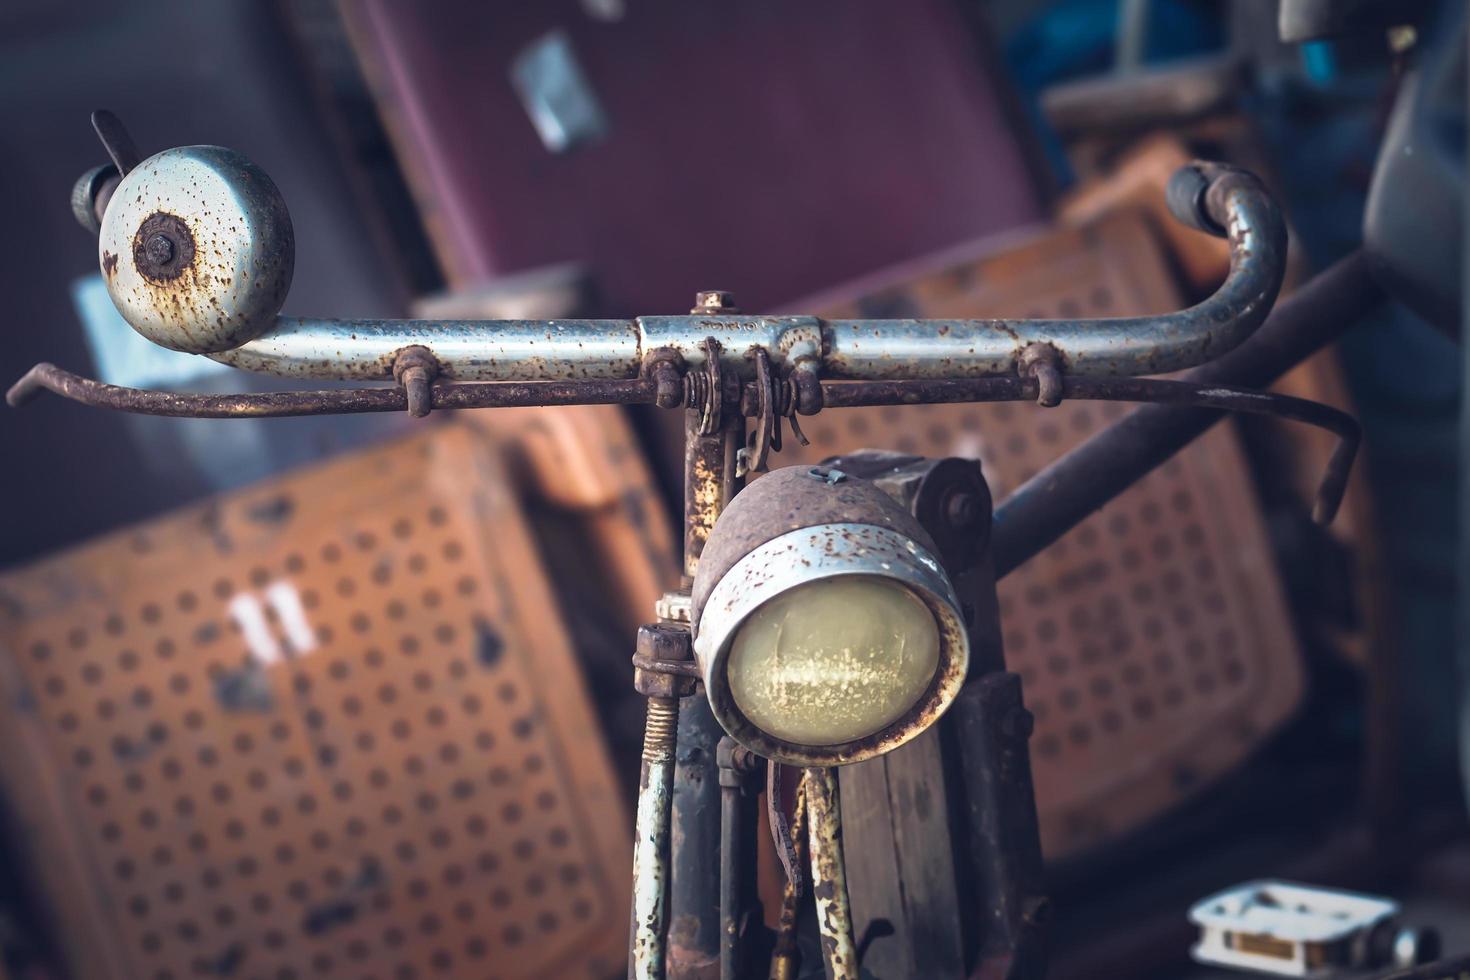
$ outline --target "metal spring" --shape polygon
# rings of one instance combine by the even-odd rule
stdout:
[[[684,397],[686,408],[703,408],[709,398],[710,388],[710,378],[705,372],[696,370],[686,373],[683,378],[684,384]]]

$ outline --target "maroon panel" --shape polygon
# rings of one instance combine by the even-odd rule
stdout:
[[[451,281],[461,285],[547,263],[581,259],[591,267],[603,290],[607,314],[677,312],[699,288],[730,288],[747,309],[765,308],[909,257],[1035,220],[1042,208],[997,91],[980,62],[974,35],[950,0],[806,0],[800,3],[754,0],[737,3],[629,1],[625,19],[610,23],[592,20],[575,2],[410,4],[390,0],[344,4],[349,24]],[[611,124],[607,138],[558,157],[543,148],[510,83],[509,64],[526,45],[556,26],[565,30]]]

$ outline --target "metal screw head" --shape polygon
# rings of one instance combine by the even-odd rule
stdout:
[[[727,313],[736,311],[732,293],[718,289],[711,291],[701,291],[696,294],[695,304],[692,313]]]
[[[640,625],[637,636],[634,676],[634,689],[649,698],[678,698],[691,695],[696,689],[696,678],[687,674],[666,673],[637,665],[641,662],[685,662],[694,660],[689,626],[682,624],[660,623]]]
[[[638,628],[636,646],[637,653],[652,660],[673,662],[684,661],[693,659],[689,628],[681,624],[660,623],[643,625]]]
[[[974,494],[962,492],[952,493],[945,504],[945,519],[953,529],[968,529],[974,525],[979,514],[979,503]]]
[[[168,238],[161,234],[154,234],[146,243],[145,247],[149,258],[158,265],[162,266],[172,261],[175,253],[174,243]]]

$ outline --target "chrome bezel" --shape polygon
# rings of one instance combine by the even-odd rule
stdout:
[[[920,734],[944,713],[964,682],[969,658],[969,640],[958,598],[937,558],[913,539],[885,527],[855,523],[832,523],[806,527],[784,533],[755,548],[735,563],[713,588],[701,612],[694,647],[713,712],[728,733],[746,747],[773,761],[800,766],[833,766],[854,763],[886,753]],[[803,745],[781,739],[755,725],[740,710],[728,688],[725,671],[732,641],[742,624],[761,606],[791,589],[819,580],[848,575],[887,578],[910,589],[933,613],[940,636],[939,665],[928,688],[911,709],[887,727],[863,738],[830,745]]]

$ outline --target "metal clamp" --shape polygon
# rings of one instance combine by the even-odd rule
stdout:
[[[407,413],[413,418],[423,418],[430,414],[431,408],[430,386],[438,373],[438,365],[433,355],[426,347],[414,346],[402,350],[394,360],[393,373],[394,379],[405,392]]]

